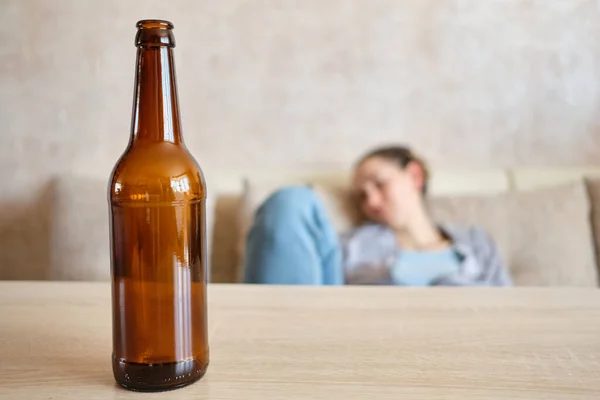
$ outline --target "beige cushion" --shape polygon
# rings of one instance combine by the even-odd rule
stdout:
[[[211,282],[218,283],[230,283],[238,281],[239,267],[239,260],[238,247],[239,239],[241,235],[239,231],[238,216],[240,212],[241,196],[237,195],[219,195],[216,199],[214,214],[214,228],[211,267]]]
[[[597,274],[590,219],[590,206],[584,182],[580,180],[573,183],[537,190],[519,192],[510,196],[510,257],[511,271],[515,282],[522,285],[561,286],[597,286]]]
[[[55,182],[50,233],[51,253],[49,266],[46,278],[53,280],[110,280],[109,222],[107,196],[107,182],[97,179],[78,177],[73,176],[59,179]],[[209,261],[213,234],[213,213],[214,201],[210,195],[207,201],[207,255]]]
[[[73,176],[59,179],[55,182],[54,189],[53,206],[51,230],[51,256],[47,279],[54,280],[110,280],[110,259],[107,192],[107,183],[100,180]]]
[[[516,285],[553,286],[597,286],[597,276],[589,215],[590,207],[583,182],[579,180],[572,183],[542,189],[490,196],[436,198],[431,201],[432,211],[437,221],[449,221],[467,225],[480,225],[494,238],[502,257],[510,268],[511,275]]]
[[[436,221],[467,225],[481,225],[494,239],[505,262],[509,265],[514,282],[519,285],[558,286],[597,286],[597,276],[589,215],[590,207],[583,182],[578,182],[540,190],[499,195],[435,197],[429,201],[429,206]],[[255,184],[247,183],[244,197],[240,207],[237,270],[234,278],[239,281],[241,276],[245,236],[257,208],[280,184]],[[336,230],[341,232],[354,225],[357,218],[348,189],[315,185],[315,190],[324,201]]]
[[[35,191],[31,191],[11,199],[7,198],[3,200],[0,209],[0,279],[23,280],[41,280],[46,279],[50,255],[50,246],[49,239],[52,214],[52,188],[50,184]]]
[[[518,285],[551,286],[597,286],[597,276],[593,244],[591,240],[590,207],[584,183],[580,180],[572,183],[541,189],[517,192],[489,197],[434,199],[434,215],[440,220],[450,220],[465,224],[480,224],[489,232],[496,242],[505,261],[509,265],[513,281]]]
[[[597,286],[597,277],[589,214],[590,206],[582,180],[571,183],[548,188],[493,196],[435,198],[431,202],[432,213],[438,221],[449,221],[465,225],[479,225],[486,229],[495,240],[501,254],[510,269],[511,275],[516,285],[525,286]]]

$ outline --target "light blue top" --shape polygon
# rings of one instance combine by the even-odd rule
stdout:
[[[430,286],[434,284],[444,277],[458,273],[460,269],[461,258],[454,248],[450,247],[440,251],[416,251],[402,250],[398,255],[395,262],[391,267],[390,273],[393,284],[408,286]]]

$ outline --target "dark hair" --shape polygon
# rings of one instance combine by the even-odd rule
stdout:
[[[400,146],[386,146],[377,148],[369,152],[360,158],[357,164],[357,167],[359,165],[368,159],[375,157],[383,158],[395,162],[402,170],[411,162],[417,163],[421,168],[423,172],[423,182],[422,193],[426,195],[429,179],[429,170],[422,158],[414,154],[408,147]]]

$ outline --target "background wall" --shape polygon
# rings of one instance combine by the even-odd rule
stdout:
[[[0,5],[0,167],[1,197],[26,195],[55,176],[69,172],[106,179],[129,136],[135,53],[133,42],[136,21],[143,18],[164,18],[175,22],[176,58],[185,140],[209,175],[259,168],[343,169],[367,147],[383,142],[408,142],[436,165],[478,167],[600,165],[600,14],[598,2],[591,0],[313,0],[133,1],[1,0]]]

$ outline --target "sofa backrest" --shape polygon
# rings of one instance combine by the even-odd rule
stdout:
[[[590,245],[594,254],[599,254],[600,245],[592,245],[592,226],[600,231],[600,222],[589,218],[590,205],[600,204],[600,183],[592,180],[586,184],[591,197],[586,204],[581,177],[586,176],[600,176],[600,168],[574,168],[550,170],[529,169],[515,170],[434,170],[430,187],[434,212],[439,219],[452,220],[465,224],[477,223],[483,225],[494,237],[521,284],[552,285],[570,285],[595,284],[595,269],[590,273]],[[38,279],[105,280],[109,278],[108,217],[105,182],[84,177],[65,176],[57,179],[36,199],[26,202],[33,208],[26,213],[16,212],[25,206],[15,203],[15,212],[5,209],[0,234],[0,279]],[[247,191],[249,186],[275,188],[289,184],[312,183],[321,194],[341,225],[346,224],[338,206],[346,201],[339,195],[348,179],[348,173],[308,171],[259,172],[247,175],[245,188],[243,174],[208,175],[210,197],[207,206],[210,258],[210,279],[214,282],[239,282],[244,232],[253,211],[248,205]],[[570,249],[557,258],[544,249]],[[551,271],[540,274],[540,264],[553,264],[547,268]],[[520,192],[526,189],[545,188],[546,192]],[[568,181],[576,183],[556,188],[558,184]],[[529,229],[516,229],[518,225]]]

